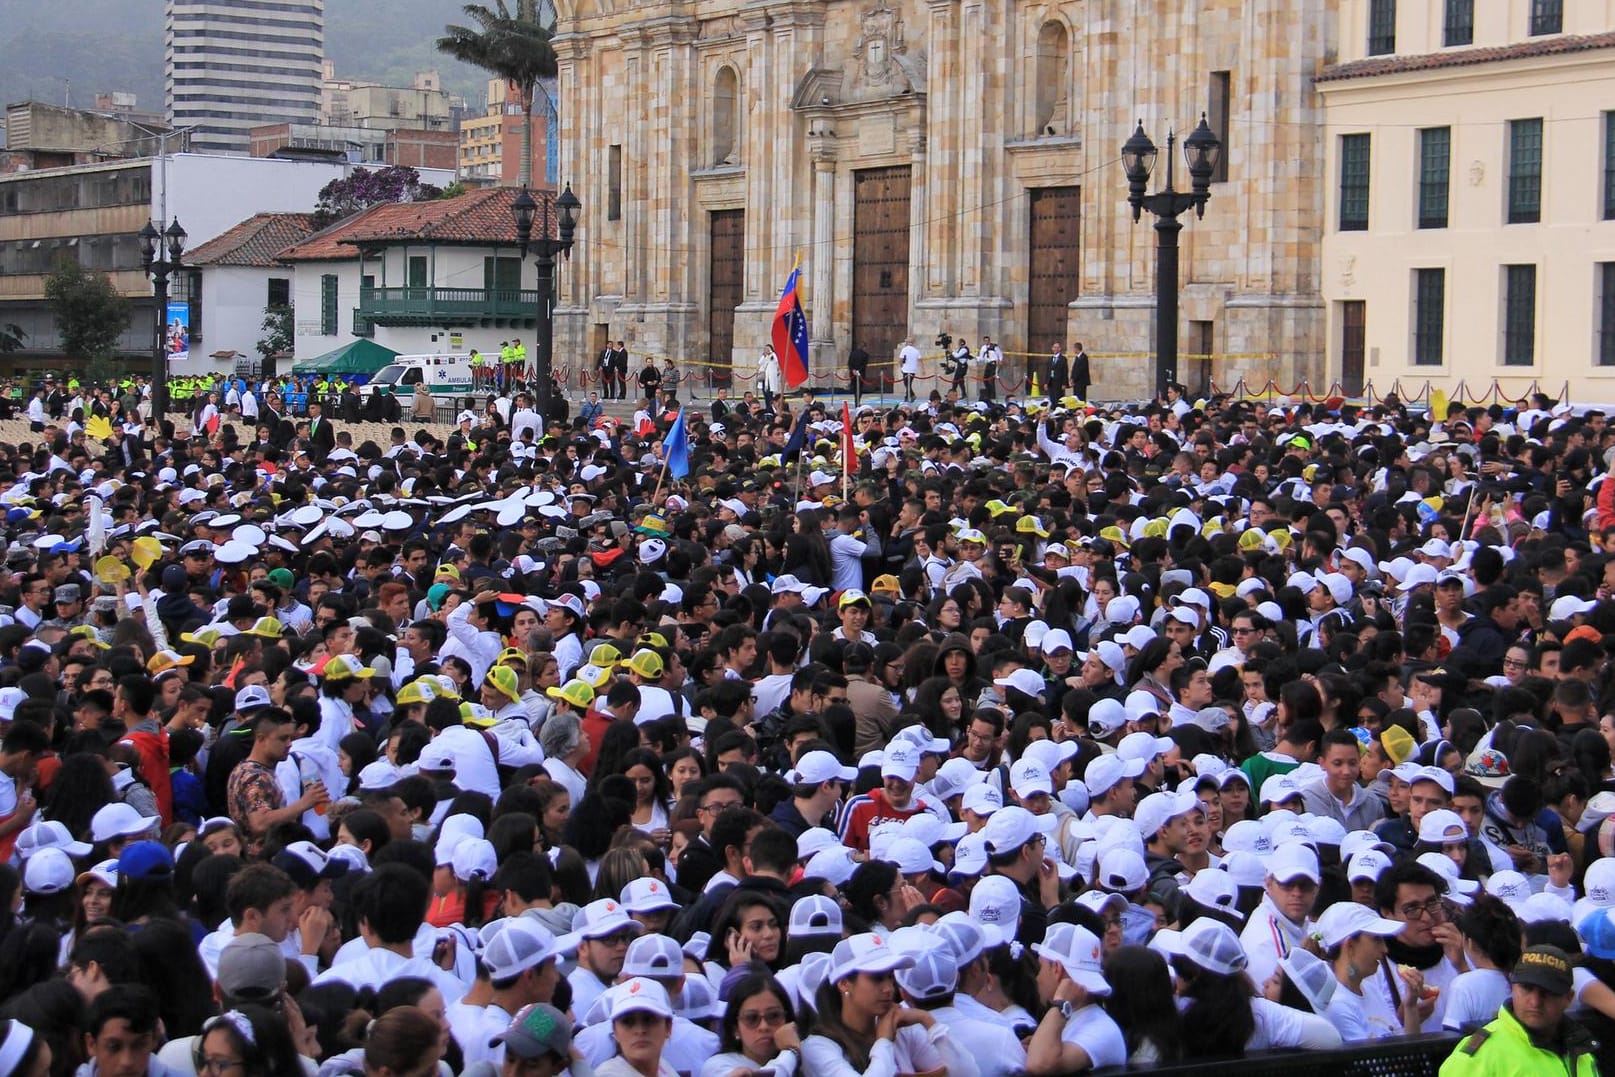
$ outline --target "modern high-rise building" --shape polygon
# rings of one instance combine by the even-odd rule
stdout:
[[[319,114],[324,52],[324,0],[167,0],[165,24],[165,95],[168,118],[175,127],[195,127],[189,142],[196,152],[249,153],[250,129],[267,123],[316,123]]]

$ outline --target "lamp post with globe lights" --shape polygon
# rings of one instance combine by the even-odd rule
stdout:
[[[1164,188],[1151,195],[1146,189],[1159,152],[1140,122],[1121,150],[1135,223],[1146,210],[1155,216],[1157,242],[1155,372],[1155,393],[1163,397],[1167,387],[1177,379],[1179,294],[1178,289],[1179,234],[1183,228],[1178,216],[1192,208],[1202,219],[1222,147],[1203,114],[1200,123],[1182,144],[1191,181],[1190,192],[1178,192],[1174,185],[1174,160],[1175,135],[1169,131],[1167,150],[1167,172]]]
[[[558,254],[570,258],[581,204],[568,184],[560,196],[543,199],[541,215],[539,203],[524,186],[512,205],[521,257],[525,260],[530,248],[536,252],[538,309],[534,372],[537,383],[537,407],[540,417],[547,424],[551,416],[555,258]],[[550,217],[552,210],[555,215],[554,238],[551,238]],[[539,235],[534,238],[534,223],[541,217]]]
[[[170,276],[182,268],[182,258],[187,234],[175,218],[165,231],[159,232],[153,222],[148,221],[139,234],[142,244],[141,265],[153,282],[155,301],[155,335],[151,372],[152,382],[151,391],[152,417],[160,423],[167,405],[168,356],[167,317]]]

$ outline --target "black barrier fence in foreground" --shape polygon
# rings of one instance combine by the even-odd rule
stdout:
[[[1159,1066],[1109,1067],[1091,1072],[1090,1077],[1118,1077],[1142,1073],[1157,1077],[1291,1077],[1300,1073],[1308,1077],[1433,1077],[1463,1037],[1447,1033],[1381,1040],[1332,1051],[1263,1051],[1240,1058]]]

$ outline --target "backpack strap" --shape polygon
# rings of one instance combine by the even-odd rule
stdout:
[[[490,731],[486,729],[479,729],[478,731],[485,745],[488,749],[497,768],[500,762],[500,755],[497,737]]]

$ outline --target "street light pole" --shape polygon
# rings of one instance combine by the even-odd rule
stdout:
[[[521,257],[524,261],[530,248],[536,251],[538,313],[535,346],[535,375],[538,382],[536,404],[541,420],[547,425],[551,416],[554,315],[554,274],[557,254],[568,258],[573,246],[578,213],[582,206],[568,184],[559,198],[545,198],[539,238],[533,239],[533,226],[540,206],[524,186],[512,205]],[[551,238],[549,225],[552,205],[556,215],[556,238]]]
[[[1168,165],[1164,189],[1152,194],[1145,193],[1158,150],[1145,132],[1141,120],[1121,151],[1135,223],[1146,210],[1155,216],[1157,244],[1155,356],[1155,395],[1163,397],[1169,384],[1177,381],[1179,288],[1179,235],[1183,227],[1178,216],[1192,208],[1201,219],[1210,193],[1210,183],[1221,152],[1221,143],[1210,129],[1204,112],[1199,125],[1184,142],[1185,159],[1192,180],[1191,192],[1179,192],[1174,187],[1175,134],[1169,131],[1167,151]]]
[[[150,220],[139,233],[142,243],[142,267],[153,281],[155,301],[155,334],[151,371],[152,382],[151,393],[153,419],[160,425],[167,404],[167,313],[170,275],[183,268],[181,259],[187,234],[175,218],[166,230],[160,233]]]

